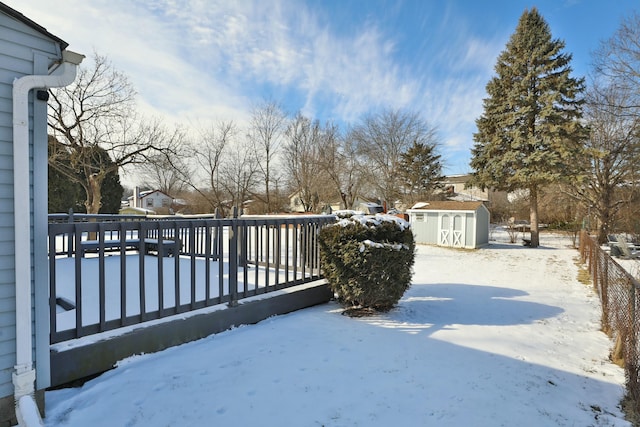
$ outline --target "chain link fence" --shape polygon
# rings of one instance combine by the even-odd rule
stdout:
[[[600,297],[602,309],[602,330],[614,339],[615,345],[612,355],[612,360],[624,366],[626,376],[628,409],[640,415],[640,349],[638,345],[638,335],[640,327],[640,301],[639,282],[613,259],[606,251],[602,249],[595,239],[583,230],[580,236],[580,251],[582,262],[587,264],[595,289]]]

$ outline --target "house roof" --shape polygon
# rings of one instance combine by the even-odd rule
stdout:
[[[154,210],[137,207],[125,207],[121,209],[120,208],[119,214],[131,214],[138,215],[157,214]]]
[[[409,211],[437,210],[450,211],[476,211],[479,207],[484,205],[482,201],[432,201],[428,202],[419,203],[415,204]]]
[[[169,198],[173,199],[173,197],[164,192],[160,190],[147,190],[139,193],[139,198],[142,199],[155,193],[161,194]],[[133,199],[134,195],[130,195],[132,196],[128,196],[128,199]]]
[[[462,174],[460,175],[451,175],[444,177],[443,183],[466,183],[471,178],[471,174]]]
[[[149,191],[141,192],[140,195],[141,200],[143,198],[149,196],[153,194],[160,194],[166,196],[167,198],[171,198],[173,197],[160,190],[151,190]]]
[[[65,50],[68,46],[68,43],[48,31],[43,27],[25,16],[21,13],[14,9],[1,2],[0,3],[0,11],[27,25],[35,30],[48,37],[55,41],[61,45],[61,50]]]

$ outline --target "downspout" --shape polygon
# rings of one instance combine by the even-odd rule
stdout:
[[[31,282],[32,281],[31,244],[30,234],[31,226],[30,194],[29,129],[29,104],[28,97],[30,90],[67,86],[75,81],[77,66],[85,56],[65,50],[62,54],[62,62],[48,75],[30,75],[15,79],[13,83],[13,149],[14,195],[15,265],[16,340],[16,363],[13,375],[14,394],[16,405],[16,415],[20,426],[33,425],[33,407],[37,415],[37,422],[41,423],[34,399],[36,372],[33,366]]]

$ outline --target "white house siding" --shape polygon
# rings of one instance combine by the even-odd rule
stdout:
[[[172,197],[159,190],[149,191],[141,192],[136,204],[135,194],[129,197],[129,207],[134,207],[151,210],[156,213],[163,214],[169,213],[174,200]]]
[[[32,27],[0,10],[0,426],[4,421],[7,414],[6,402],[10,401],[12,406],[13,387],[11,377],[15,363],[15,297],[13,191],[12,89],[14,79],[25,75],[38,74],[47,74],[49,65],[61,55],[59,42]],[[36,286],[32,283],[37,309],[34,314],[36,351],[37,387],[40,391],[49,385],[48,299],[47,255],[46,250],[47,233],[46,214],[47,210],[46,165],[47,147],[46,130],[46,101],[34,101],[31,93],[30,124],[31,136],[36,142],[31,161],[32,180],[30,189],[34,230],[24,230],[24,236],[31,239],[34,263],[33,275]]]
[[[144,208],[152,209],[159,208],[170,208],[172,203],[172,198],[156,194],[153,195],[147,196],[146,195],[143,199],[142,206]]]

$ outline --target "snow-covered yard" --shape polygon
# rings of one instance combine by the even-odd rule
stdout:
[[[256,325],[242,327],[155,354],[135,356],[120,362],[117,368],[77,388],[46,392],[47,426],[481,426],[628,426],[618,407],[624,392],[624,371],[607,360],[612,342],[599,330],[600,303],[592,288],[578,281],[577,250],[568,247],[569,240],[543,234],[540,249],[495,242],[483,249],[470,251],[418,246],[413,284],[394,311],[369,318],[351,318],[342,315],[340,306],[333,303],[266,320]]]

